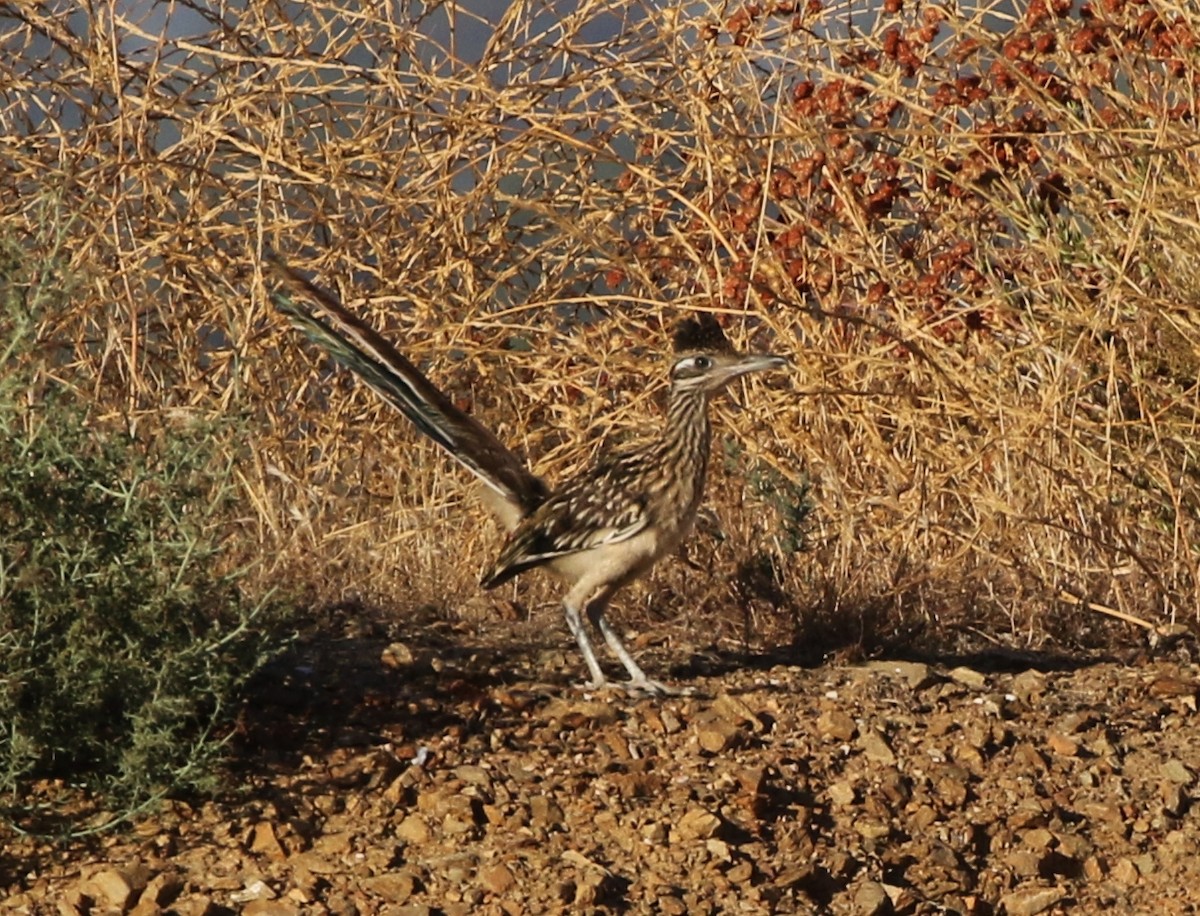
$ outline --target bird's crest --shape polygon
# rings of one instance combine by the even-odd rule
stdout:
[[[700,351],[728,351],[732,348],[715,316],[710,313],[702,313],[696,317],[682,320],[677,327],[674,338],[674,349],[677,354]]]

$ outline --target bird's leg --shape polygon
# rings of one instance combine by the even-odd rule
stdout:
[[[630,676],[630,680],[623,685],[631,694],[646,694],[654,696],[680,695],[683,691],[672,688],[648,677],[626,648],[605,616],[605,612],[610,594],[604,594],[587,604],[587,617],[602,635],[613,654],[618,658]]]
[[[607,685],[608,681],[603,672],[596,657],[594,649],[585,627],[579,609],[569,600],[564,602],[564,608],[566,620],[569,629],[576,640],[591,676],[590,686],[594,688],[600,688]]]

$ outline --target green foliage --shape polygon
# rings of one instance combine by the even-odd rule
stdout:
[[[756,497],[771,508],[778,523],[770,539],[786,556],[807,550],[808,519],[814,508],[810,483],[806,474],[799,482],[793,482],[768,464],[756,461],[744,471],[747,482]],[[734,440],[726,438],[723,442],[723,460],[726,471],[738,475],[745,458],[744,448]]]
[[[61,304],[70,289],[50,264],[31,270],[11,246],[0,258],[0,323],[5,329],[0,385],[0,797],[12,821],[24,821],[33,814],[23,802],[34,779],[54,776],[94,798],[132,810],[168,792],[211,789],[223,742],[217,734],[234,708],[242,685],[280,644],[286,604],[270,595],[249,600],[238,586],[246,570],[224,571],[218,525],[227,524],[236,499],[229,466],[216,457],[212,424],[135,434],[92,421],[85,405],[41,362],[52,349],[37,340],[36,320]]]

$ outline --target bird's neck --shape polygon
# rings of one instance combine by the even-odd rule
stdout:
[[[694,467],[701,481],[706,471],[710,444],[711,429],[708,411],[709,394],[693,389],[672,389],[668,396],[667,415],[661,441],[662,458],[682,462],[679,467]]]

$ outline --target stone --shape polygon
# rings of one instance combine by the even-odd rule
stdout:
[[[1041,863],[1041,856],[1028,850],[1013,850],[1005,855],[1003,861],[1019,878],[1030,878],[1038,876]]]
[[[1051,846],[1054,842],[1054,836],[1049,829],[1042,828],[1034,828],[1024,832],[1022,836],[1022,840],[1024,844],[1034,850],[1039,851],[1045,850]]]
[[[177,898],[183,889],[185,884],[182,876],[173,871],[167,871],[158,874],[151,878],[142,892],[141,899],[149,899],[157,904],[165,906]]]
[[[261,855],[275,861],[281,861],[287,858],[286,852],[279,841],[274,827],[269,821],[259,821],[251,830],[250,835],[249,848],[251,852]]]
[[[891,900],[884,885],[873,881],[865,881],[857,890],[854,895],[855,912],[867,916],[876,916],[889,912],[892,908]]]
[[[396,904],[404,904],[418,888],[419,884],[413,873],[402,871],[384,873],[367,878],[362,881],[362,886],[364,890],[386,902]]]
[[[531,822],[533,826],[547,828],[557,826],[563,823],[564,815],[562,809],[555,801],[544,795],[533,796],[530,803]]]
[[[858,834],[866,839],[876,840],[885,838],[891,834],[890,826],[886,823],[880,820],[873,818],[862,818],[855,821],[854,828]]]
[[[292,902],[285,900],[256,899],[248,903],[241,911],[241,916],[298,916],[300,909]]]
[[[498,896],[506,894],[515,884],[516,880],[511,871],[503,864],[497,864],[481,870],[479,874],[479,882],[483,889],[489,893]]]
[[[728,721],[719,719],[713,721],[697,724],[696,729],[697,741],[702,750],[710,754],[716,755],[743,744],[746,736],[740,727]]]
[[[453,773],[455,777],[470,785],[490,791],[492,784],[492,777],[489,771],[478,765],[463,764],[453,769]]]
[[[431,833],[428,823],[422,815],[414,813],[409,815],[403,819],[396,829],[395,834],[397,840],[417,845],[427,843],[431,837]]]
[[[827,789],[830,799],[835,806],[846,807],[854,803],[856,796],[856,791],[851,783],[844,781],[840,781],[832,784]]]
[[[825,741],[850,741],[857,732],[857,727],[853,719],[845,713],[837,709],[825,709],[818,717],[816,721],[816,731]]]
[[[1175,758],[1171,758],[1164,762],[1162,766],[1163,775],[1169,780],[1184,786],[1190,786],[1195,778],[1191,770],[1179,760]]]
[[[1065,889],[1057,887],[1018,889],[1002,897],[1001,903],[1007,916],[1036,916],[1048,910],[1066,897],[1067,893]]]
[[[877,660],[865,663],[864,668],[868,671],[903,680],[911,690],[918,691],[935,682],[936,678],[931,672],[929,666],[925,663],[906,661]]]
[[[137,892],[135,882],[127,871],[120,869],[104,869],[94,873],[82,884],[81,893],[103,905],[124,911],[129,908]]]
[[[890,766],[897,761],[894,753],[883,736],[873,728],[865,731],[860,735],[858,743],[867,758],[872,761]]]
[[[1139,879],[1138,869],[1130,859],[1126,857],[1121,857],[1114,862],[1110,872],[1113,879],[1119,883],[1127,885],[1133,885],[1137,883]]]
[[[1098,856],[1090,856],[1083,861],[1083,874],[1088,881],[1095,882],[1102,881],[1108,873],[1107,865],[1104,859]]]
[[[410,669],[417,666],[417,656],[408,644],[398,641],[390,644],[381,651],[380,661],[384,666],[397,670]]]
[[[987,679],[984,674],[976,670],[964,666],[960,666],[950,670],[947,674],[950,679],[962,685],[975,690],[981,690],[985,688],[987,684]]]
[[[1015,676],[1010,685],[1010,692],[1019,700],[1024,703],[1031,703],[1037,700],[1047,691],[1047,676],[1035,670],[1028,670]]]
[[[1076,757],[1079,752],[1079,743],[1075,740],[1064,735],[1053,733],[1047,737],[1047,746],[1054,754],[1064,757]]]
[[[692,808],[680,818],[673,831],[674,837],[679,840],[686,841],[701,839],[707,839],[715,835],[721,825],[721,819],[705,809],[699,808]]]

